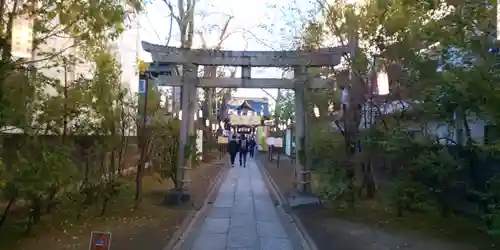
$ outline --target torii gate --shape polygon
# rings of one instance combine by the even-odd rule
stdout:
[[[295,112],[296,152],[302,152],[305,148],[306,136],[307,110],[305,100],[305,90],[312,88],[335,88],[335,80],[329,79],[310,79],[306,71],[310,67],[335,66],[341,62],[341,57],[347,53],[353,54],[354,50],[353,46],[344,46],[318,50],[313,52],[309,51],[221,51],[198,49],[185,49],[153,44],[142,41],[142,48],[152,55],[153,63],[147,70],[154,75],[158,75],[156,85],[161,86],[182,86],[182,121],[180,135],[180,141],[177,178],[179,183],[187,182],[184,177],[186,168],[184,160],[184,148],[186,144],[189,132],[194,133],[194,119],[197,87],[214,88],[270,88],[295,89]],[[234,66],[242,68],[241,78],[213,78],[197,77],[197,69],[199,65],[208,66]],[[251,78],[251,67],[294,67],[294,79],[275,79]],[[295,186],[299,193],[310,193],[311,187],[310,164],[303,164],[302,154],[297,153],[295,172]],[[170,74],[173,65],[182,65],[182,74]]]

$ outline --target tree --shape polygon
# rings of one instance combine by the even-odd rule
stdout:
[[[38,223],[44,214],[49,213],[63,201],[70,200],[78,203],[78,216],[90,205],[102,204],[101,215],[105,212],[110,197],[116,194],[118,185],[115,173],[117,162],[116,152],[123,152],[124,128],[128,128],[126,90],[121,87],[120,68],[112,54],[105,50],[95,48],[105,48],[124,30],[124,18],[141,8],[139,2],[127,0],[126,4],[110,1],[73,1],[61,3],[50,1],[33,1],[26,3],[19,1],[0,1],[1,22],[4,28],[0,34],[0,44],[2,51],[0,74],[0,126],[2,134],[2,145],[0,152],[2,160],[2,170],[0,196],[9,202],[3,211],[0,226],[6,221],[10,210],[15,203],[24,204],[30,208],[27,230]],[[13,26],[17,20],[26,17],[33,22],[33,39],[31,59],[17,59],[13,57],[12,38],[19,28]],[[71,79],[65,76],[83,61],[90,62],[94,69],[86,75],[79,75]],[[51,48],[46,45],[55,39],[65,40],[64,46]],[[57,71],[65,77],[53,78],[46,74],[46,69]],[[7,124],[18,128],[16,133],[4,134]],[[75,154],[82,158],[75,160]],[[68,49],[73,52],[68,56]],[[103,196],[95,198],[99,193]]]
[[[63,4],[52,1],[32,1],[25,3],[19,0],[0,2],[0,15],[3,17],[0,21],[4,28],[0,34],[0,44],[2,53],[1,62],[2,81],[1,86],[8,84],[5,80],[14,72],[18,72],[20,68],[29,68],[36,66],[37,70],[59,66],[63,62],[55,57],[62,57],[66,52],[84,47],[101,46],[103,42],[117,38],[124,28],[124,21],[126,17],[141,9],[141,1],[127,0],[125,4],[111,1],[81,1],[77,0],[67,1]],[[24,18],[33,23],[32,55],[29,60],[12,58],[12,42],[13,32],[30,32],[30,30],[24,31],[14,25]],[[3,92],[4,86],[0,90],[0,109],[2,114],[10,108],[6,105],[11,102],[7,99],[11,94]],[[46,46],[54,39],[65,40],[60,48]],[[7,121],[0,118],[0,126],[5,126]]]
[[[487,51],[492,45],[494,10],[489,7],[492,3],[473,3],[465,1],[429,2],[390,1],[370,1],[354,5],[336,3],[332,5],[319,2],[325,18],[326,34],[336,39],[339,44],[346,45],[348,41],[359,45],[354,56],[344,58],[351,73],[351,82],[346,87],[350,96],[343,117],[336,123],[343,135],[347,162],[338,167],[347,169],[346,176],[341,181],[349,186],[342,193],[354,188],[354,181],[358,181],[358,188],[366,193],[368,197],[373,197],[373,189],[369,184],[378,170],[372,163],[379,158],[389,165],[392,184],[390,189],[398,214],[424,207],[435,207],[445,216],[452,212],[461,212],[457,205],[458,201],[454,197],[474,193],[478,206],[482,207],[480,214],[489,233],[498,232],[498,213],[497,193],[483,186],[498,179],[498,171],[487,170],[484,156],[496,151],[496,146],[482,144],[471,133],[472,120],[481,119],[493,124],[497,123],[496,112],[492,110],[490,105],[498,102],[498,94],[493,84],[498,80],[498,73],[493,65],[497,64],[497,56]],[[389,94],[384,101],[373,95],[374,73],[378,70],[384,70],[389,76]],[[440,122],[458,136],[443,136],[429,132],[428,124]],[[361,119],[366,115],[366,107],[372,107],[376,110],[375,123],[367,129],[360,130]],[[399,105],[401,110],[390,114],[382,114],[381,109],[391,103]],[[487,171],[489,175],[478,178],[477,172]],[[445,25],[451,29],[441,29]]]
[[[281,98],[279,104],[277,101],[276,116],[280,124],[287,124],[288,120],[288,119],[293,120],[294,118],[293,116],[295,112],[295,104],[294,93],[292,90],[288,90],[284,89],[286,90],[281,90]]]
[[[179,28],[180,32],[180,38],[181,48],[190,49],[193,44],[193,40],[195,32],[194,27],[194,23],[195,7],[198,0],[182,0],[177,2],[177,13],[174,9],[174,6],[170,0],[165,0],[163,1],[169,9],[170,13],[171,20],[174,19]],[[182,147],[190,144],[189,141],[193,141],[196,136],[194,124],[189,124],[189,128],[185,128],[188,130],[188,141],[180,141]],[[194,69],[190,67],[183,67],[184,72],[182,73],[185,75],[189,74]],[[176,182],[177,186],[176,185],[175,190],[182,190],[183,186],[183,182]],[[177,171],[185,171],[181,168],[177,168]],[[197,103],[197,100],[190,100],[188,101]],[[181,148],[181,153],[184,149],[186,148]],[[177,157],[185,157],[187,156],[179,156]],[[187,86],[182,87],[187,89]],[[183,172],[177,175],[182,174]],[[190,159],[192,157],[188,157]],[[181,158],[178,159],[182,160]]]
[[[207,126],[204,126],[204,133],[206,136],[204,139],[204,148],[208,149],[210,145],[214,143],[210,135],[212,134],[211,127],[212,122],[216,120],[214,116],[215,112],[216,92],[216,88],[203,88],[204,93],[203,112],[204,113],[203,117],[207,118],[209,122]],[[224,23],[220,29],[220,32],[217,44],[213,46],[208,45],[204,37],[205,33],[202,31],[197,31],[200,37],[202,42],[202,49],[208,49],[219,50],[222,48],[224,41],[232,34],[228,30],[229,25],[231,21],[234,17],[229,15],[227,19]],[[222,76],[223,72],[217,71],[217,66],[205,66],[203,70],[203,77],[218,77]],[[204,153],[203,158],[206,159],[207,157],[208,150],[204,150],[203,153]]]

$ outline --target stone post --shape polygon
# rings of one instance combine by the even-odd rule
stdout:
[[[295,86],[295,148],[296,152],[295,171],[295,179],[297,191],[301,193],[308,193],[310,190],[310,183],[308,183],[308,179],[309,171],[308,172],[305,156],[305,145],[306,138],[305,123],[306,116],[305,97],[305,91],[307,79],[305,67],[296,67],[294,70],[294,76],[296,81]]]

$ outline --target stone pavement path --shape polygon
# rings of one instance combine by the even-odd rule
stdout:
[[[196,237],[189,250],[293,250],[290,238],[281,222],[262,175],[253,160],[249,159],[246,168],[236,166],[230,169],[226,177],[221,186],[214,204],[210,209],[200,228],[190,233],[196,233]]]

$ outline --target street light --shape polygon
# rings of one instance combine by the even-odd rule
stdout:
[[[316,118],[318,118],[320,115],[319,110],[320,109],[316,106],[315,105],[313,111]]]

